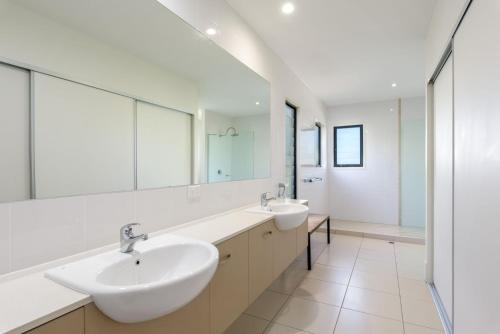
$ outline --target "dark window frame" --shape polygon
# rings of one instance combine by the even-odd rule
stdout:
[[[364,129],[362,124],[355,124],[357,125],[338,126],[334,126],[333,130],[334,132],[334,167],[363,167],[364,165],[364,143],[363,139]],[[338,164],[337,161],[337,130],[340,129],[345,129],[347,128],[359,128],[360,130],[360,163],[358,164]]]
[[[293,110],[294,118],[294,129],[293,133],[294,139],[294,170],[293,181],[292,179],[294,192],[295,193],[291,194],[292,199],[297,199],[297,170],[298,166],[297,147],[297,121],[298,107],[291,103],[287,101],[285,101],[286,106],[287,106]]]
[[[314,126],[318,128],[318,162],[317,167],[321,167],[322,165],[322,149],[321,145],[322,131],[322,127],[320,122],[316,122]]]

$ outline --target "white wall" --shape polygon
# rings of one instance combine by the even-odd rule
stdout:
[[[402,225],[423,227],[425,222],[425,194],[424,155],[425,133],[424,123],[425,109],[425,99],[421,97],[401,99],[401,120],[398,115],[398,102],[394,100],[349,105],[334,107],[329,110],[328,131],[328,142],[333,146],[333,126],[364,124],[364,168],[345,168],[333,167],[333,151],[329,149],[328,167],[329,171],[329,188],[330,214],[337,219],[365,222],[391,224],[395,225],[401,223]]]
[[[399,224],[399,128],[398,105],[397,100],[348,105],[335,107],[330,109],[328,123],[329,143],[333,143],[333,126],[364,124],[364,166],[359,168],[345,168],[333,167],[333,150],[329,150],[330,155],[328,159],[329,177],[329,199],[330,215],[336,219],[375,223],[392,224]]]
[[[204,1],[196,0],[171,0],[165,1],[172,10],[202,31],[215,22],[221,32],[214,41],[271,82],[271,179],[255,180],[201,185],[201,199],[192,201],[187,200],[187,186],[155,190],[19,202],[0,205],[0,229],[5,232],[0,234],[0,273],[20,269],[117,241],[117,231],[123,224],[135,221],[142,223],[145,231],[153,231],[201,217],[258,201],[258,195],[264,191],[276,191],[276,184],[284,178],[284,103],[287,98],[300,107],[299,126],[309,126],[315,118],[324,123],[325,118],[323,105],[310,91],[223,0]],[[159,82],[151,87],[143,78],[125,77],[118,67],[93,67],[80,56],[89,41],[84,41],[73,50],[63,50],[71,44],[73,34],[62,39],[54,38],[49,45],[62,54],[62,59],[48,57],[37,61],[38,66],[53,66],[63,64],[65,69],[76,71],[76,77],[95,82],[92,77],[102,74],[102,81],[118,77],[122,83],[130,84],[150,95],[152,100],[161,99],[167,94],[166,83]],[[9,26],[27,30],[37,39],[43,31],[31,31],[29,27],[14,21],[7,14],[0,18],[0,57],[6,53],[11,57],[20,57],[21,61],[29,62],[30,48],[35,46],[28,43],[16,50],[15,45],[22,46],[16,40],[13,44],[12,29],[4,30]],[[299,186],[299,196],[309,199],[312,210],[326,212],[326,182],[308,185],[307,191]],[[95,57],[112,59],[119,66],[127,63],[118,60],[118,54],[101,44],[100,52]],[[144,64],[145,71],[162,80],[167,76]],[[325,176],[325,168],[317,169],[317,174]],[[0,6],[8,6],[2,2]]]
[[[425,227],[425,97],[415,98],[403,99],[401,105],[401,191],[401,226],[408,226]]]

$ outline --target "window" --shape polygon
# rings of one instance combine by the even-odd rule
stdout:
[[[300,148],[301,164],[302,166],[317,167],[321,167],[322,160],[321,153],[321,123],[316,122],[312,128],[301,129]]]
[[[285,177],[286,183],[286,195],[288,198],[295,199],[297,194],[296,193],[297,184],[296,183],[297,176],[296,147],[297,139],[296,141],[297,125],[297,108],[289,103],[286,103],[285,110],[285,115],[286,125],[285,129],[286,141],[286,155],[285,159],[286,163],[286,173]]]
[[[363,125],[351,125],[349,126],[344,126],[334,127],[334,167],[363,167]]]

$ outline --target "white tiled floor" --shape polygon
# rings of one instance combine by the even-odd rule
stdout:
[[[304,256],[299,257],[246,311],[239,319],[235,321],[225,334],[379,334],[443,334],[441,325],[429,291],[423,279],[425,250],[423,245],[409,244],[396,242],[392,244],[386,241],[346,235],[334,234],[330,245],[326,245],[326,236],[322,233],[315,233],[312,239],[313,245],[312,252],[314,263],[313,270],[308,272]]]

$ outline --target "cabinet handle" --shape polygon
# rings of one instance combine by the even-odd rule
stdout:
[[[271,231],[267,231],[263,233],[263,238],[266,238],[272,235],[273,232]]]
[[[220,258],[219,263],[220,264],[222,265],[228,262],[231,258],[231,253],[229,253]]]

